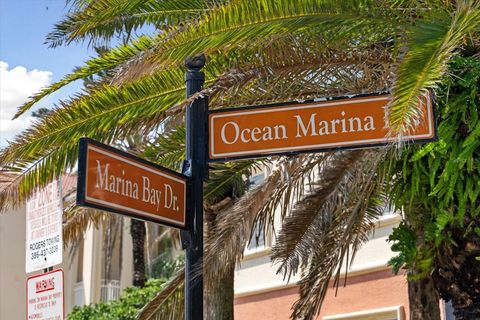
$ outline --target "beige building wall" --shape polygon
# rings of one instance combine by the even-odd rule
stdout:
[[[102,241],[101,236],[91,225],[85,234],[84,243],[84,251],[82,269],[82,278],[85,304],[101,300],[100,299],[100,291],[98,290],[101,279],[101,261],[102,257],[101,252],[101,247]]]
[[[26,280],[27,276],[25,272],[25,209],[22,208],[13,212],[0,215],[0,319],[25,319],[26,315]]]
[[[123,226],[123,245],[121,249],[122,251],[122,257],[123,261],[120,276],[120,285],[122,291],[127,287],[132,285],[133,279],[133,259],[132,252],[133,246],[131,237],[130,232],[130,223],[131,219],[125,218]]]

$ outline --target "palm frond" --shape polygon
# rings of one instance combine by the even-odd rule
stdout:
[[[212,108],[219,108],[237,105],[239,100],[244,105],[250,105],[317,98],[325,96],[338,96],[342,95],[384,91],[388,89],[393,82],[394,59],[392,51],[392,47],[380,45],[365,47],[361,45],[346,45],[339,48],[322,45],[323,38],[285,36],[282,40],[274,41],[258,51],[255,57],[249,58],[249,62],[237,61],[231,70],[225,71],[225,76],[230,75],[233,80],[236,76],[238,81],[225,81],[218,80],[214,86],[220,87],[216,95],[210,96],[210,101]],[[316,46],[323,47],[317,50],[310,50]]]
[[[231,50],[240,44],[244,45],[265,39],[275,34],[290,33],[298,33],[314,27],[318,33],[332,33],[338,29],[348,29],[351,36],[366,29],[379,31],[392,28],[392,22],[383,8],[375,10],[373,2],[365,1],[326,1],[304,0],[293,3],[285,0],[247,0],[243,1],[232,2],[211,11],[197,24],[192,24],[183,31],[174,34],[159,45],[154,57],[158,63],[164,65],[181,62],[190,55],[201,52],[210,53],[220,49],[224,52]]]
[[[336,53],[345,58],[350,59],[347,53],[356,51],[364,53],[364,58],[373,62],[373,59],[368,59],[368,52],[376,52],[381,46],[390,51],[393,46],[393,35],[396,29],[389,29],[384,26],[382,30],[376,30],[378,25],[374,24],[373,29],[369,27],[359,28],[352,31],[350,25],[341,25],[326,31],[322,28],[318,29],[314,27],[294,33],[286,32],[271,35],[271,37],[263,38],[252,37],[252,41],[245,44],[240,43],[236,46],[232,45],[227,38],[225,43],[220,42],[211,50],[206,51],[208,55],[207,68],[219,62],[222,67],[219,73],[225,72],[225,65],[233,69],[243,65],[249,67],[274,64],[279,64],[284,61],[288,63],[294,58],[303,58],[306,63],[314,56],[320,54],[330,53],[331,57]],[[126,70],[118,75],[118,79],[130,79],[141,76],[166,67],[179,64],[182,57],[165,65],[159,58],[158,48],[136,59],[136,67]],[[168,40],[178,34],[182,34],[186,30],[176,30],[170,34],[165,36],[165,41],[161,42],[165,45]],[[196,32],[189,35],[196,36]]]
[[[264,205],[278,183],[280,183],[282,175],[280,169],[273,172],[264,182],[255,188],[247,192],[232,206],[227,207],[216,214],[212,230],[208,230],[210,234],[205,243],[204,250],[204,266],[203,270],[205,279],[204,283],[208,283],[211,279],[212,281],[223,272],[226,270],[225,264],[233,264],[242,256],[245,246],[250,238],[256,215]]]
[[[382,184],[376,173],[378,163],[383,157],[384,153],[373,151],[368,152],[360,151],[361,154],[351,155],[350,164],[341,177],[335,189],[327,197],[324,183],[324,177],[321,173],[317,178],[312,192],[304,197],[295,205],[291,215],[286,219],[281,232],[273,249],[273,258],[282,264],[279,271],[283,271],[285,275],[293,273],[302,268],[302,278],[299,283],[300,287],[300,298],[294,306],[292,318],[313,319],[318,312],[326,293],[330,279],[333,275],[337,286],[342,265],[345,260],[347,269],[357,251],[363,243],[367,241],[369,233],[373,228],[375,219],[382,214],[378,197]],[[299,227],[293,220],[293,216],[308,217],[306,224]],[[330,171],[336,172],[335,164],[321,170],[328,176]],[[298,239],[295,246],[287,246],[288,239]],[[294,226],[295,230],[285,229]]]
[[[17,202],[23,200],[20,195],[18,191],[18,187],[21,180],[20,175],[22,174],[19,172],[14,170],[10,170],[3,168],[0,171],[0,213],[6,212],[10,209],[16,207]]]
[[[16,207],[21,204],[34,192],[36,188],[42,187],[56,178],[62,175],[72,167],[65,164],[74,164],[77,157],[78,151],[75,147],[72,149],[68,147],[64,149],[55,149],[42,154],[38,158],[34,158],[28,155],[24,158],[16,160],[10,165],[3,161],[3,171],[9,173],[15,173],[15,178],[5,183],[0,191],[0,212],[8,209]]]
[[[184,290],[183,292],[185,276],[184,270],[179,270],[172,278],[165,287],[158,293],[156,297],[146,304],[138,313],[136,319],[139,320],[148,320],[152,319],[159,320],[182,319],[184,310]]]
[[[177,171],[181,168],[182,162],[185,158],[185,146],[186,132],[185,127],[181,125],[158,136],[156,140],[147,143],[147,145],[142,155],[144,158],[166,167]]]
[[[260,228],[255,236],[258,237],[268,233],[269,232],[276,233],[276,222],[278,217],[283,221],[292,208],[295,202],[300,200],[303,195],[311,190],[312,186],[312,181],[318,172],[319,168],[324,166],[329,160],[331,156],[330,152],[329,153],[314,154],[298,156],[287,160],[290,164],[285,168],[282,183],[277,186],[256,217],[255,224],[263,226],[263,229]],[[296,162],[295,166],[292,162]]]
[[[480,1],[456,1],[456,9],[451,17],[449,11],[435,11],[434,15],[428,19],[419,20],[410,30],[408,50],[403,60],[398,67],[397,80],[393,89],[393,98],[391,103],[389,116],[391,129],[398,134],[408,133],[413,128],[415,123],[420,117],[421,110],[418,106],[420,96],[429,88],[434,88],[439,82],[446,69],[447,63],[454,52],[462,43],[466,35],[480,26]]]
[[[29,98],[29,100],[20,107],[14,117],[15,119],[28,110],[35,104],[43,98],[69,84],[75,81],[95,75],[100,72],[113,69],[141,54],[146,52],[150,48],[155,41],[155,37],[143,36],[128,44],[120,46],[92,59],[88,60],[85,65],[79,68],[59,81],[43,89]]]
[[[123,35],[127,37],[134,32],[146,25],[151,25],[157,28],[165,27],[169,25],[173,25],[193,17],[197,17],[202,13],[209,9],[209,5],[208,1],[200,0],[190,0],[180,1],[164,0],[160,1],[152,0],[101,0],[97,1],[93,1],[85,5],[77,6],[77,10],[72,11],[61,21],[54,26],[54,30],[47,35],[46,41],[51,47],[55,47],[65,44],[69,44],[74,41],[79,42],[88,38],[90,45],[96,45],[99,41],[108,42],[112,37]]]
[[[67,208],[64,209],[63,218],[63,236],[64,246],[82,241],[81,240],[87,229],[92,226],[98,229],[103,225],[107,225],[112,214],[105,212],[92,209],[78,207],[74,204],[70,204]]]
[[[243,255],[244,250],[253,233],[255,222],[260,219],[258,215],[270,213],[263,209],[277,189],[290,182],[284,178],[289,176],[304,164],[300,161],[295,161],[296,157],[290,157],[281,159],[266,179],[259,185],[243,194],[240,198],[231,205],[226,205],[221,204],[222,210],[213,212],[213,223],[207,228],[208,236],[206,240],[204,251],[204,275],[208,284],[209,279],[213,280],[218,276],[222,277],[228,268],[223,268],[227,264],[233,264],[238,261]]]
[[[78,139],[84,135],[107,143],[133,132],[146,127],[147,132],[159,124],[155,121],[148,122],[153,118],[158,119],[165,110],[184,99],[184,89],[183,74],[180,70],[168,72],[119,88],[105,86],[88,96],[80,96],[64,106],[56,109],[48,116],[38,121],[20,135],[5,149],[0,153],[0,161],[3,165],[15,167],[23,172],[22,180],[29,179],[39,184],[45,183],[56,174],[60,174],[67,168],[75,166],[78,148]],[[30,184],[24,184],[24,191],[28,191]]]
[[[288,278],[301,267],[301,261],[306,261],[305,257],[308,257],[311,253],[310,241],[308,241],[309,231],[312,227],[318,216],[323,217],[320,220],[328,224],[332,217],[332,211],[341,196],[340,188],[352,169],[366,152],[361,150],[360,151],[336,152],[319,168],[318,177],[314,186],[314,191],[304,197],[299,202],[295,204],[292,212],[287,216],[282,225],[282,229],[272,250],[272,259],[282,262],[279,268]]]
[[[374,227],[374,220],[383,214],[378,208],[379,202],[375,195],[375,190],[370,188],[360,193],[366,198],[356,198],[354,202],[350,202],[350,206],[354,205],[354,207],[347,207],[345,214],[335,220],[327,231],[319,237],[322,241],[316,242],[317,246],[311,257],[311,262],[299,283],[300,287],[300,298],[294,305],[292,314],[292,318],[307,319],[315,319],[321,307],[323,301],[330,281],[333,276],[334,286],[339,286],[340,274],[343,262],[346,262],[346,272],[353,259],[355,254],[363,243],[368,242],[368,236],[372,231]]]
[[[255,159],[257,160],[249,160],[221,163],[215,163],[210,165],[209,178],[204,189],[204,195],[205,201],[209,204],[215,203],[227,197],[235,199],[244,193],[247,185],[246,181],[250,175],[252,170],[266,164],[268,161]]]

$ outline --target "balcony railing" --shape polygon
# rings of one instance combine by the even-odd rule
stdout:
[[[101,300],[104,301],[110,301],[116,299],[120,296],[120,281],[118,280],[108,280],[102,279],[101,282]]]

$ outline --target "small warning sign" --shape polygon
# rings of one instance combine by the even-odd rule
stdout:
[[[64,276],[62,268],[56,270],[43,274],[32,276],[27,279],[27,320],[64,320]]]

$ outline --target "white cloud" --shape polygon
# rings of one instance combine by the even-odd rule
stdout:
[[[0,145],[3,145],[7,139],[11,139],[16,134],[28,127],[32,117],[28,115],[23,115],[19,118],[15,120],[11,120],[19,106],[26,102],[31,95],[39,91],[41,88],[50,84],[52,73],[48,71],[41,71],[36,69],[29,71],[24,67],[20,66],[10,69],[8,63],[0,60]]]

